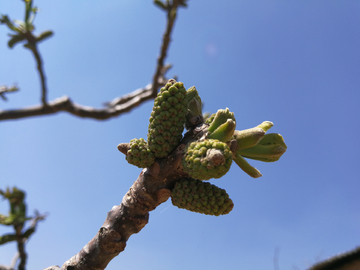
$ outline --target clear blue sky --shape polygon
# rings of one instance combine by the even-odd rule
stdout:
[[[280,269],[303,270],[318,261],[360,245],[360,179],[359,175],[360,71],[360,2],[332,0],[258,0],[198,1],[190,0],[188,8],[179,11],[167,62],[174,65],[167,76],[177,75],[186,87],[196,86],[205,105],[204,111],[213,112],[227,107],[236,114],[237,129],[251,128],[266,120],[275,122],[271,131],[282,134],[289,149],[277,163],[251,162],[264,176],[257,179],[250,178],[234,164],[227,176],[210,181],[227,190],[235,205],[230,215],[218,217],[205,216],[173,207],[170,200],[151,212],[149,224],[139,233],[130,238],[124,251],[109,264],[107,269],[187,270],[210,269],[274,269],[273,259],[277,257]],[[153,104],[149,101],[129,113],[106,121],[77,118],[67,113],[21,120],[0,122],[0,188],[16,186],[27,191],[29,215],[36,209],[50,214],[26,246],[29,256],[28,269],[41,269],[55,264],[60,265],[79,251],[96,233],[112,206],[120,204],[123,196],[139,175],[140,169],[128,164],[116,147],[120,143],[147,136],[148,121]],[[38,0],[34,3],[41,9],[35,21],[38,33],[47,29],[54,30],[55,36],[39,45],[45,64],[50,100],[66,95],[79,104],[100,107],[105,102],[146,85],[151,81],[165,26],[165,15],[149,1],[52,1]],[[8,29],[0,26],[0,84],[19,84],[20,92],[7,95],[9,102],[0,101],[0,108],[7,109],[40,104],[40,87],[33,56],[20,45],[11,50],[6,47]],[[23,18],[22,1],[0,0],[0,12],[18,20]],[[15,252],[15,244],[0,246],[0,264],[9,264]],[[8,204],[0,201],[0,212],[8,212]],[[0,234],[10,231],[5,227],[0,227]]]

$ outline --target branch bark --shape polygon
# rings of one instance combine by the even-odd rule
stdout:
[[[177,180],[188,176],[182,169],[181,164],[186,144],[201,137],[207,125],[203,124],[199,127],[188,131],[177,148],[172,151],[169,156],[161,159],[157,159],[151,167],[142,170],[138,178],[133,184],[122,200],[121,204],[112,208],[108,213],[105,221],[93,239],[89,243],[85,245],[81,251],[63,264],[61,268],[58,266],[50,266],[44,270],[98,270],[105,269],[110,261],[125,249],[127,241],[131,235],[139,232],[148,222],[150,212],[170,197],[171,190]]]

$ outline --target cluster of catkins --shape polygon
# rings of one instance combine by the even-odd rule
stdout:
[[[152,165],[156,158],[162,158],[168,156],[172,150],[180,144],[184,128],[189,129],[205,122],[207,128],[203,136],[191,142],[186,146],[182,164],[183,170],[190,176],[177,181],[171,193],[172,203],[180,208],[195,212],[216,216],[229,213],[233,209],[233,204],[226,191],[202,180],[208,180],[212,178],[220,178],[228,172],[233,160],[243,170],[254,178],[261,176],[260,172],[246,161],[243,157],[268,162],[277,161],[287,148],[281,135],[275,133],[265,134],[267,130],[274,125],[270,122],[266,121],[256,127],[240,131],[236,130],[236,121],[233,113],[228,108],[221,110],[204,120],[202,113],[202,103],[195,86],[186,90],[183,83],[170,79],[164,87],[162,87],[155,100],[149,123],[147,141],[143,139],[133,139],[127,144],[119,144],[118,149],[126,155],[126,160],[131,164],[142,168],[146,168]]]

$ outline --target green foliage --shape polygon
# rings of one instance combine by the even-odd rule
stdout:
[[[164,2],[160,0],[154,0],[154,4],[160,8],[161,9],[167,11],[172,10],[170,9],[174,6],[173,5],[171,2],[170,4],[170,0],[167,0]],[[179,1],[179,6],[186,7],[187,7],[187,0],[179,0],[178,3]],[[174,2],[173,0],[172,2]]]
[[[286,151],[287,147],[281,135],[276,133],[266,134],[264,133],[267,131],[273,126],[273,123],[269,121],[265,121],[256,127],[250,129],[239,131],[235,131],[232,139],[236,140],[237,144],[237,147],[234,154],[234,160],[237,165],[245,172],[252,177],[256,178],[262,176],[259,170],[249,164],[244,158],[244,157],[261,161],[266,162],[273,162],[278,160],[282,155]]]
[[[2,236],[0,236],[0,245],[1,245],[5,244],[9,242],[16,241],[17,237],[16,234],[6,234]]]
[[[170,79],[165,86],[161,88],[155,100],[148,127],[148,143],[143,139],[134,139],[127,143],[119,144],[118,149],[125,154],[128,162],[142,168],[149,167],[159,158],[165,157],[180,144],[184,125],[191,136],[189,141],[185,147],[180,168],[191,178],[176,181],[171,194],[173,205],[192,211],[210,215],[219,215],[229,213],[234,205],[224,190],[203,181],[224,176],[229,170],[233,160],[245,172],[252,177],[256,178],[262,176],[259,170],[249,164],[246,158],[269,162],[277,161],[287,148],[281,135],[275,133],[264,134],[273,126],[272,122],[266,121],[253,128],[242,130],[236,130],[236,121],[234,115],[228,108],[219,110],[205,120],[202,113],[202,101],[195,86],[191,87],[186,91],[182,82]],[[157,5],[161,6],[159,0]]]
[[[262,175],[259,170],[258,170],[254,167],[249,164],[241,155],[236,154],[234,158],[235,163],[245,172],[250,176],[254,178],[257,178],[262,176]]]
[[[15,187],[11,189],[7,187],[6,191],[0,190],[0,194],[3,198],[9,202],[10,206],[10,210],[8,216],[0,214],[0,224],[8,226],[13,226],[16,234],[7,234],[0,236],[0,245],[13,241],[21,241],[30,237],[35,231],[36,222],[29,228],[25,232],[21,232],[25,223],[25,222],[32,219],[36,221],[45,219],[45,216],[39,215],[36,211],[36,215],[33,219],[32,217],[27,217],[26,210],[25,197],[25,193],[21,190]]]
[[[42,41],[50,37],[54,34],[52,31],[48,30],[49,31],[45,31],[37,36],[36,39],[37,43],[38,42]]]
[[[0,224],[11,226],[9,225],[21,225],[31,218],[26,217],[26,204],[24,203],[25,193],[15,187],[12,190],[8,188],[7,187],[6,191],[0,190],[0,195],[2,195],[3,199],[7,199],[9,201],[10,205],[10,209],[9,214],[8,216],[2,215],[0,215]]]
[[[215,139],[225,142],[229,141],[232,136],[233,136],[236,126],[236,122],[231,119],[227,119],[227,121],[219,126],[214,132],[210,133],[209,133],[207,137],[210,139]]]
[[[261,139],[265,134],[265,132],[263,129],[256,127],[252,128],[239,131],[237,129],[234,133],[232,138],[236,140],[237,142],[237,149],[243,149],[251,147],[256,145]]]
[[[229,197],[225,190],[218,187],[207,182],[202,182],[201,180],[191,179],[182,179],[177,181],[171,193],[172,204],[180,208],[199,213],[216,216],[228,214],[232,210],[234,205],[232,201]]]
[[[283,153],[286,151],[287,147],[281,135],[276,133],[266,134],[255,146],[249,148],[243,149],[239,149],[236,153],[247,158],[253,159],[266,162],[273,162],[279,160]]]
[[[41,41],[53,35],[53,32],[49,30],[44,32],[37,36],[34,36],[32,33],[35,29],[33,22],[38,11],[38,8],[33,6],[33,0],[24,0],[25,6],[25,12],[24,21],[17,20],[11,21],[7,15],[1,15],[0,22],[1,24],[5,24],[10,30],[15,33],[9,34],[10,38],[8,42],[9,48],[13,48],[17,44],[23,41],[28,41],[23,47],[33,50],[36,45],[36,43]]]
[[[9,48],[13,48],[16,44],[26,39],[24,35],[20,33],[19,34],[15,34],[15,35],[10,34],[8,35],[12,38],[8,41],[8,46]]]

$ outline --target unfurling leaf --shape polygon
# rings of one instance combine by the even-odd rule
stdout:
[[[12,241],[16,241],[17,236],[15,235],[17,234],[5,234],[7,235],[0,236],[0,245],[2,245]]]
[[[161,1],[159,0],[154,0],[154,4],[156,5],[160,8],[164,10],[168,10],[167,9],[166,5]]]
[[[39,42],[47,38],[52,36],[53,34],[53,32],[49,30],[50,31],[46,31],[40,34],[36,39],[37,42]]]
[[[233,135],[236,127],[236,123],[232,119],[228,119],[225,123],[221,125],[213,132],[207,137],[210,139],[216,139],[220,141],[225,142],[229,141]]]
[[[11,38],[8,42],[8,44],[9,48],[13,48],[16,44],[24,40],[25,40],[25,36],[21,33],[15,35],[11,35],[10,34]]]
[[[271,133],[265,135],[258,143],[258,144],[252,147],[244,149],[237,150],[237,154],[247,158],[253,159],[266,162],[273,162],[279,160],[282,154],[286,152],[287,147],[281,135],[276,133]]]
[[[249,164],[242,156],[238,155],[235,155],[237,156],[233,159],[238,166],[245,172],[252,177],[255,178],[261,177],[262,175],[259,170],[258,170],[254,167]]]

